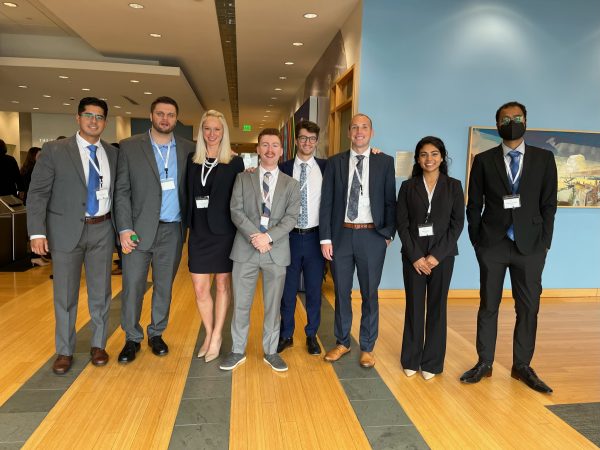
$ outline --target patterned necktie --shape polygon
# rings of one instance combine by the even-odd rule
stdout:
[[[357,155],[356,157],[357,161],[356,166],[352,180],[348,204],[347,211],[347,217],[351,220],[357,219],[358,214],[358,207],[359,199],[361,188],[362,168],[362,163],[365,155]]]
[[[99,211],[99,202],[96,195],[97,190],[99,187],[99,175],[96,169],[99,165],[96,153],[98,147],[94,144],[87,146],[90,152],[89,171],[88,175],[87,196],[87,207],[86,209],[89,216],[93,216]]]
[[[308,212],[307,183],[307,173],[306,169],[308,164],[304,162],[301,165],[301,171],[299,180],[301,191],[301,209],[300,214],[298,220],[298,228],[302,229],[308,227]]]
[[[521,153],[515,150],[513,150],[508,153],[508,155],[511,159],[509,167],[511,172],[512,178],[511,188],[513,195],[517,192],[519,187],[520,179],[516,179],[518,173]],[[514,226],[515,225],[511,224],[507,231],[507,236],[513,241],[515,240],[514,233]]]
[[[270,186],[269,186],[272,174],[269,172],[265,172],[262,185],[263,191],[263,207],[262,216],[268,218],[270,217],[271,209]],[[261,232],[266,232],[267,228],[261,224],[259,228]]]

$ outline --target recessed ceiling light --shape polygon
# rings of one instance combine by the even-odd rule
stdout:
[[[113,105],[114,108],[119,109],[122,107],[118,105]]]
[[[85,91],[89,91],[92,89],[88,88],[83,88],[80,90]]]
[[[35,110],[39,110],[41,108],[37,107],[34,107],[31,109]]]
[[[100,100],[107,101],[107,98],[100,98]]]
[[[152,92],[149,91],[145,91],[144,94],[147,95],[152,95]]]
[[[12,100],[11,103],[16,104],[20,103],[19,102],[18,100]]]
[[[318,17],[319,16],[315,13],[307,13],[303,14],[303,17],[307,19],[313,19]]]
[[[46,98],[51,98],[51,95],[45,94],[43,94],[43,97]]]
[[[266,118],[270,117],[267,115],[262,116],[265,118]]]
[[[288,78],[285,76],[279,76],[279,79],[281,80],[285,80]]]
[[[264,112],[270,113],[271,111],[272,110],[267,110]]]
[[[269,107],[273,107],[275,105],[271,104],[266,105]]]
[[[274,88],[275,91],[282,91],[282,88]]]
[[[144,6],[138,3],[129,3],[129,5],[128,6],[134,9],[143,9],[144,7]]]
[[[126,111],[126,114],[130,115],[132,113],[130,111]]]
[[[61,104],[64,106],[69,106],[72,104],[65,102]]]
[[[139,83],[140,81],[139,80],[131,79],[130,82],[133,83]]]
[[[299,47],[305,45],[301,42],[293,42],[292,45],[295,46]]]
[[[287,61],[283,64],[288,65],[294,65],[294,62],[290,61]]]
[[[61,75],[57,76],[61,79],[68,79],[69,77],[70,76]]]
[[[3,2],[3,6],[4,5],[8,7],[15,8],[19,6],[15,3],[9,2]]]
[[[155,38],[161,38],[162,36],[161,34],[157,33],[150,33],[149,36]]]
[[[277,100],[277,97],[271,97],[272,100]]]
[[[26,85],[19,85],[18,88],[20,88],[25,89],[29,87]]]

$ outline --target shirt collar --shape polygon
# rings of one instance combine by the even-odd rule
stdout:
[[[96,142],[92,144],[87,141],[81,137],[79,131],[76,134],[76,140],[78,144],[79,147],[85,149],[90,145],[95,145],[99,148],[101,148],[102,147],[100,141],[100,139]]]
[[[153,139],[151,134],[151,130],[148,131],[150,141],[152,145],[161,148],[170,146],[175,148],[176,144],[175,137],[174,133],[171,133],[171,140],[169,143],[163,144],[157,144]]]
[[[503,141],[502,144],[503,156],[506,157],[510,151],[516,150],[517,151],[524,155],[525,151],[525,142],[524,140],[514,149],[513,149],[507,146],[506,146]]]
[[[371,147],[369,146],[367,150],[363,153],[361,154],[366,158],[368,158],[370,155],[371,151]],[[359,155],[359,153],[358,153],[351,148],[350,150],[352,158],[353,157],[355,157]]]
[[[301,168],[301,164],[306,162],[311,169],[316,162],[314,156],[310,156],[312,157],[307,161],[300,160],[296,155],[294,165],[299,168]]]
[[[262,177],[264,177],[264,175],[267,171],[268,170],[264,169],[262,165],[259,165],[259,170],[261,178]],[[277,175],[279,171],[278,167],[277,167],[274,169],[268,171],[273,175],[271,176],[275,176]]]

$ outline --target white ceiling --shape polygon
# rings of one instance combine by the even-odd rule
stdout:
[[[0,4],[0,110],[27,112],[33,111],[71,113],[78,100],[86,94],[107,98],[111,115],[148,116],[149,103],[159,95],[170,95],[180,103],[180,120],[187,125],[197,124],[204,109],[217,109],[225,113],[231,128],[232,142],[249,142],[255,139],[255,133],[244,133],[232,125],[224,63],[214,0],[138,0],[144,9],[134,9],[128,6],[131,0],[12,0],[19,7],[11,8]],[[256,130],[262,125],[276,127],[287,113],[306,77],[328,45],[360,0],[236,0],[236,15],[239,115],[240,126],[250,124]],[[307,12],[316,12],[319,17],[310,21],[302,17]],[[151,38],[149,33],[160,33],[162,38]],[[303,42],[304,46],[294,47],[292,42]],[[285,61],[293,61],[295,65],[285,65]],[[133,105],[125,96],[140,105]],[[44,99],[43,93],[53,97]]]

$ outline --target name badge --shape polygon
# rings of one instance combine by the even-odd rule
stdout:
[[[269,217],[261,216],[260,223],[261,226],[268,229],[269,221]]]
[[[175,182],[173,178],[167,178],[163,180],[161,180],[161,183],[162,191],[166,191],[175,189]]]
[[[109,197],[108,189],[106,188],[100,188],[96,190],[96,196],[97,200],[99,200],[108,199]]]
[[[209,196],[201,196],[195,198],[196,203],[196,207],[200,209],[207,208],[209,205]]]
[[[513,209],[518,208],[521,206],[520,199],[520,195],[516,194],[517,195],[507,195],[503,197],[504,203],[504,209]]]
[[[432,236],[434,236],[433,225],[432,223],[428,223],[426,224],[422,224],[418,225],[418,227],[419,237]]]

